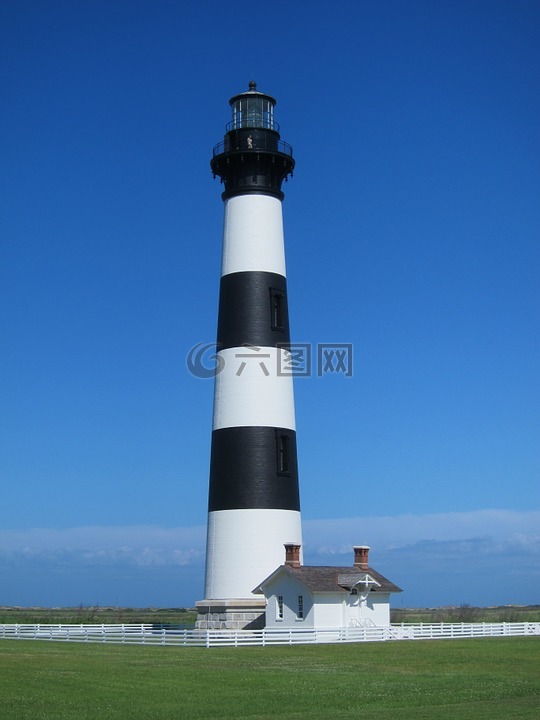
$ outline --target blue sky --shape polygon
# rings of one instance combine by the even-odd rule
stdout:
[[[213,383],[190,376],[185,361],[192,346],[215,339],[222,221],[220,187],[208,168],[212,151],[229,119],[228,99],[255,78],[260,89],[277,97],[276,116],[298,162],[294,177],[285,187],[284,216],[292,335],[298,343],[345,342],[354,346],[354,375],[299,379],[295,386],[305,558],[308,563],[348,564],[351,544],[370,544],[372,565],[406,590],[396,602],[407,605],[540,603],[539,390],[540,86],[540,6],[534,0],[374,1],[327,3],[205,3],[29,0],[0,6],[3,159],[1,169],[0,344],[0,604],[105,604],[179,606],[201,599]]]

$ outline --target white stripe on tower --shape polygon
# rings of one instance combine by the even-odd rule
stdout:
[[[218,353],[223,359],[222,372],[217,375],[215,381],[213,423],[213,430],[229,427],[252,426],[265,426],[295,429],[294,399],[293,394],[292,378],[278,375],[275,369],[286,367],[287,356],[284,350],[271,347],[265,347],[258,350],[234,347],[222,350]]]
[[[206,600],[253,599],[252,590],[283,561],[283,544],[290,542],[301,545],[301,533],[292,376],[282,373],[287,367],[287,352],[283,347],[290,343],[283,234],[281,182],[294,168],[291,149],[280,141],[273,119],[273,98],[255,91],[255,85],[250,83],[250,91],[231,99],[234,121],[222,144],[214,150],[212,169],[225,183],[223,248],[217,344],[223,370],[216,375],[215,384],[205,588]],[[251,108],[260,109],[260,113],[250,117],[245,112]]]
[[[249,271],[263,271],[286,276],[282,211],[282,202],[278,198],[267,195],[257,195],[251,194],[236,196],[225,200],[221,275]]]

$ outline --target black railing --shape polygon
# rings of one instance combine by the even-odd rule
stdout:
[[[248,116],[234,119],[226,125],[226,131],[249,128],[260,128],[274,130],[279,132],[280,127],[278,123],[270,117],[263,117],[259,115],[246,115]]]
[[[291,145],[281,140],[277,141],[273,138],[264,138],[253,139],[251,147],[243,146],[235,146],[231,139],[227,139],[216,144],[213,149],[213,155],[214,157],[223,153],[230,152],[250,152],[265,151],[278,152],[292,157],[293,151]]]

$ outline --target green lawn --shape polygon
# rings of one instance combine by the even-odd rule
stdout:
[[[126,623],[139,624],[166,623],[191,625],[195,623],[197,613],[194,609],[176,608],[125,608],[82,606],[78,607],[51,608],[39,607],[30,608],[18,607],[0,607],[0,624],[101,624],[119,624]]]
[[[184,624],[191,625],[195,623],[197,613],[195,609],[177,608],[141,608],[84,606],[52,608],[42,607],[16,607],[0,606],[0,623],[47,624],[70,624],[93,623],[116,624],[127,623]],[[391,610],[392,623],[422,623],[496,622],[540,622],[540,606],[475,607],[465,604],[458,607],[424,608],[395,608]]]
[[[282,720],[375,717],[379,720],[437,720],[441,719],[510,720],[540,717],[540,637],[397,642],[261,648],[213,649],[130,646],[6,640],[0,641],[0,716],[4,720],[99,720],[103,719],[144,720],[223,718],[277,719]]]

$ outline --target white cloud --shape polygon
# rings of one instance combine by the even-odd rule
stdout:
[[[540,547],[540,511],[522,512],[490,509],[457,513],[442,513],[419,515],[378,516],[319,520],[303,520],[305,550],[311,554],[332,556],[349,553],[354,544],[367,544],[377,553],[389,552],[428,542],[434,544],[481,540],[494,551],[506,551],[537,552]],[[166,528],[155,526],[90,526],[78,528],[52,529],[39,528],[0,531],[0,551],[4,556],[37,557],[77,557],[86,562],[134,562],[139,565],[182,565],[201,562],[204,556],[206,531],[203,526]]]
[[[441,513],[421,515],[406,514],[397,516],[363,517],[340,519],[313,520],[304,522],[304,537],[306,550],[322,555],[328,555],[348,553],[354,544],[367,544],[377,552],[396,550],[425,541],[439,542],[471,540],[481,538],[488,540],[491,547],[496,548],[520,547],[524,551],[538,551],[540,542],[540,511],[523,512],[487,509],[457,513]]]
[[[375,568],[406,590],[396,601],[413,606],[469,603],[474,604],[537,603],[540,571],[540,511],[520,512],[488,509],[468,512],[313,520],[304,520],[304,556],[307,564],[351,564],[353,544],[368,544],[371,548],[370,560]],[[3,585],[0,589],[0,603],[49,605],[99,601],[103,604],[148,605],[192,605],[202,594],[206,529],[202,527],[127,526],[123,527],[87,527],[60,529],[0,530],[0,566]]]
[[[486,509],[459,513],[443,513],[420,515],[407,514],[391,517],[369,517],[308,521],[304,523],[305,560],[308,564],[350,564],[352,560],[352,545],[365,544],[371,546],[370,563],[406,591],[394,601],[412,606],[431,606],[467,603],[479,605],[500,604],[534,604],[539,602],[540,552],[540,511],[521,512]]]
[[[42,560],[99,565],[110,564],[145,566],[185,565],[203,562],[206,531],[204,527],[182,528],[163,528],[151,526],[102,527],[96,526],[57,530],[40,528],[34,529],[0,531],[0,557],[10,560]]]

